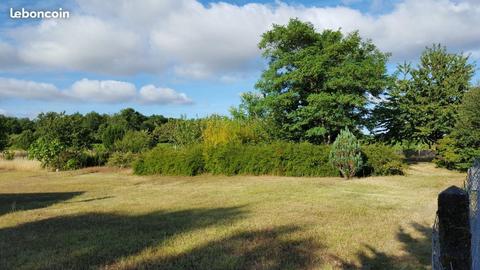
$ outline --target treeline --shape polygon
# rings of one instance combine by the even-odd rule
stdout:
[[[345,35],[338,31],[326,30],[318,33],[311,24],[292,19],[287,25],[274,25],[273,29],[263,34],[259,46],[268,63],[255,87],[256,91],[243,94],[241,104],[231,110],[231,117],[212,116],[200,119],[168,119],[159,115],[146,116],[132,109],[125,109],[114,115],[99,114],[94,112],[83,115],[79,114],[50,113],[40,114],[35,120],[0,117],[0,148],[27,149],[30,156],[41,161],[44,166],[57,169],[71,169],[95,165],[129,166],[133,163],[136,173],[184,174],[191,175],[205,172],[227,174],[332,175],[338,175],[341,167],[339,160],[345,164],[359,164],[354,168],[347,168],[344,175],[393,174],[402,173],[399,150],[422,146],[437,153],[436,161],[439,165],[454,169],[466,169],[480,153],[480,119],[477,109],[480,102],[480,90],[471,85],[475,67],[466,55],[450,53],[440,45],[434,45],[423,52],[416,66],[408,63],[401,64],[393,75],[388,75],[386,65],[390,54],[382,52],[370,41],[363,40],[357,32]],[[344,131],[348,140],[333,144]],[[333,170],[332,163],[338,164]],[[348,152],[350,156],[340,155]]]

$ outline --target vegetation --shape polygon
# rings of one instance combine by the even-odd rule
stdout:
[[[440,140],[438,146],[438,156],[436,163],[442,166],[453,169],[466,170],[470,167],[475,158],[480,158],[480,115],[478,110],[480,102],[480,88],[474,88],[465,94],[462,104],[459,106],[458,117],[455,127],[452,133]]]
[[[332,146],[330,154],[330,160],[334,166],[338,169],[344,178],[349,179],[353,177],[361,168],[363,164],[361,153],[360,145],[358,141],[354,135],[347,129],[341,131],[339,135],[336,139]]]
[[[13,151],[5,150],[2,153],[3,159],[8,160],[13,160],[15,156],[15,153]]]
[[[244,93],[240,106],[231,109],[231,118],[215,115],[197,119],[180,118],[176,119],[155,115],[147,116],[128,107],[113,115],[92,112],[84,115],[49,112],[40,114],[34,119],[0,116],[0,150],[29,150],[29,156],[40,161],[44,167],[54,170],[65,170],[104,165],[128,167],[140,156],[137,172],[143,174],[158,173],[163,174],[184,172],[188,175],[204,172],[219,174],[261,174],[306,176],[335,175],[322,150],[333,148],[331,159],[345,177],[373,175],[401,174],[405,167],[395,150],[404,151],[409,157],[413,148],[432,151],[438,165],[453,169],[466,170],[480,153],[480,140],[475,104],[478,104],[478,89],[473,89],[470,83],[475,67],[465,55],[448,52],[442,45],[434,45],[423,52],[416,68],[408,63],[401,64],[392,76],[387,74],[386,64],[389,54],[378,50],[372,42],[361,38],[358,32],[347,34],[337,31],[327,30],[317,33],[312,24],[293,19],[286,25],[274,25],[272,29],[263,34],[259,45],[268,64],[255,86],[257,91]],[[190,160],[196,164],[169,165],[163,157],[149,157],[154,153],[170,156],[174,160],[195,153],[203,153]],[[332,144],[344,128],[349,130],[359,140]],[[339,155],[345,149],[350,156]],[[152,162],[141,163],[153,158]]]
[[[389,55],[379,51],[373,43],[362,40],[357,31],[345,36],[339,31],[326,30],[321,33],[316,32],[312,24],[303,22],[293,18],[286,26],[274,25],[273,29],[263,34],[259,46],[269,64],[256,85],[262,96],[243,95],[242,104],[235,114],[250,114],[247,116],[269,118],[275,127],[278,138],[296,141],[307,140],[314,143],[332,143],[342,128],[346,127],[357,132],[359,127],[364,124],[363,119],[367,112],[367,95],[378,96],[387,85],[386,62]]]
[[[202,154],[201,146],[197,145],[191,145],[188,147],[175,147],[168,145],[161,145],[161,144],[150,151],[144,154],[142,158],[139,159],[135,162],[133,167],[136,174],[145,175],[149,174],[172,175],[181,175],[192,176],[200,174],[204,171],[204,160]]]
[[[462,185],[464,174],[434,168],[432,164],[418,164],[405,176],[376,177],[347,182],[332,178],[238,177],[211,176],[183,177],[135,177],[121,172],[113,173],[101,168],[56,173],[41,171],[30,172],[18,171],[1,171],[0,176],[0,263],[0,269],[63,269],[82,268],[107,269],[329,269],[430,269],[431,228],[435,215],[437,193],[451,185]]]
[[[362,146],[362,151],[363,155],[364,165],[362,168],[362,175],[403,175],[406,169],[403,155],[399,154],[395,149],[384,144],[371,144]]]
[[[405,63],[397,68],[395,84],[385,93],[387,98],[377,106],[374,112],[376,122],[374,126],[379,136],[388,141],[401,141],[406,139],[412,141],[426,143],[431,146],[446,135],[451,134],[457,118],[457,111],[463,96],[470,88],[469,84],[474,72],[474,66],[468,63],[468,57],[461,54],[448,53],[445,47],[436,45],[424,51],[420,58],[420,62],[417,68],[412,68],[410,64]]]

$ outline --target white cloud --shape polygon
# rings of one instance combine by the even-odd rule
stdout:
[[[127,82],[108,80],[103,81],[83,79],[79,81],[76,81],[66,93],[66,95],[70,96],[75,99],[83,100],[84,101],[104,103],[118,103],[132,101],[136,96],[136,90],[135,85]]]
[[[318,30],[329,28],[350,32],[358,29],[363,36],[371,39],[384,51],[392,52],[394,61],[414,59],[424,47],[437,42],[447,45],[451,50],[468,52],[480,50],[480,28],[475,26],[480,24],[480,2],[472,0],[463,1],[451,0],[405,0],[399,3],[388,13],[374,16],[348,7],[308,7],[281,3],[273,4],[249,4],[241,6],[219,2],[205,6],[194,0],[166,0],[162,1],[144,0],[140,1],[112,0],[97,1],[89,0],[77,0],[79,9],[73,12],[70,20],[44,21],[38,25],[18,27],[9,31],[9,38],[18,43],[18,49],[13,50],[11,45],[0,43],[0,61],[10,55],[18,55],[19,61],[5,61],[2,65],[14,66],[22,63],[30,67],[93,72],[108,74],[136,74],[145,73],[156,74],[166,71],[172,71],[179,76],[200,79],[236,75],[258,69],[260,52],[257,47],[261,34],[270,28],[272,23],[285,24],[291,16],[312,22]],[[385,1],[375,0],[374,5],[381,5]],[[342,0],[351,3],[360,0]]]
[[[60,91],[55,85],[46,83],[8,78],[0,78],[0,99],[17,99],[30,100],[53,101],[83,102],[96,103],[116,103],[114,104],[127,103],[156,104],[191,104],[192,100],[185,94],[181,93],[169,88],[162,88],[151,85],[144,86],[137,92],[135,85],[127,82],[108,80],[103,81],[83,79],[75,82],[68,88]]]
[[[48,100],[57,99],[62,97],[62,93],[58,90],[56,86],[52,84],[35,82],[36,81],[21,80],[9,78],[0,78],[0,96],[2,99],[11,98],[17,98],[29,100]]]
[[[7,116],[8,114],[6,110],[0,108],[0,115],[4,115]]]
[[[139,92],[139,100],[141,103],[150,104],[191,104],[192,100],[183,93],[179,93],[172,89],[168,88],[160,88],[153,85],[146,85],[141,88]]]

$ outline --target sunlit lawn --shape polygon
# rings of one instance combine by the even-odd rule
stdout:
[[[464,178],[463,174],[436,169],[430,164],[412,165],[408,176],[375,177],[347,181],[337,178],[247,177],[204,176],[192,177],[136,177],[126,172],[110,171],[103,168],[72,172],[16,171],[0,170],[0,269],[210,269],[417,269],[430,268],[430,229],[436,209],[436,194],[451,184],[461,185]]]

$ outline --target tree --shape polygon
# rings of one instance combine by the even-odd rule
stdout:
[[[438,148],[439,156],[437,160],[437,164],[453,169],[466,170],[472,165],[475,158],[480,158],[480,114],[478,110],[480,102],[480,88],[475,88],[465,93],[462,103],[459,107],[457,121],[454,130],[450,135],[443,138],[439,141]]]
[[[0,151],[2,150],[7,146],[8,140],[7,128],[6,128],[4,119],[2,118],[0,118]]]
[[[102,143],[107,149],[112,150],[115,142],[122,139],[126,131],[126,129],[122,126],[118,124],[110,124],[108,125],[104,125],[101,129],[100,134],[101,132],[101,139]]]
[[[115,141],[114,146],[115,151],[126,153],[126,152],[139,153],[148,149],[149,149],[152,143],[152,139],[150,135],[147,131],[135,131],[131,130],[126,132],[122,139]]]
[[[39,138],[42,137],[48,140],[58,140],[60,144],[66,147],[78,149],[89,148],[93,141],[93,137],[88,127],[84,125],[84,119],[82,115],[78,113],[67,115],[63,112],[61,113],[49,112],[47,113],[42,113],[38,115],[36,125],[35,137]]]
[[[399,66],[396,78],[396,82],[391,89],[385,93],[386,99],[378,105],[374,112],[374,126],[379,127],[376,131],[377,135],[391,141],[399,141],[408,140],[425,143],[431,146],[437,141],[450,133],[455,125],[456,117],[456,112],[464,94],[469,88],[469,82],[473,76],[474,66],[468,62],[468,57],[461,54],[448,53],[445,47],[437,44],[424,51],[420,58],[420,62],[416,69],[407,64]]]
[[[61,143],[58,139],[46,139],[46,137],[41,137],[35,141],[30,147],[28,153],[30,158],[33,158],[39,160],[44,168],[57,169],[63,169],[64,163],[66,163],[62,161],[61,154],[65,152],[66,146]]]
[[[333,165],[338,168],[344,178],[348,179],[352,178],[361,167],[363,163],[361,153],[360,145],[356,137],[347,129],[343,129],[340,133],[333,144],[330,154],[330,160]]]
[[[357,32],[345,35],[338,31],[326,30],[321,33],[316,32],[312,24],[302,22],[297,19],[291,19],[287,26],[274,25],[273,29],[263,34],[259,46],[263,51],[263,55],[268,61],[268,66],[255,86],[261,95],[249,94],[244,97],[242,103],[236,113],[241,112],[270,118],[275,125],[277,132],[281,138],[295,141],[306,140],[318,143],[329,143],[334,140],[342,128],[347,127],[356,132],[364,123],[364,117],[367,111],[368,95],[376,96],[385,88],[389,81],[386,72],[386,63],[388,55],[379,51],[370,41],[363,41]]]
[[[111,118],[111,122],[114,124],[119,125],[125,128],[125,130],[141,130],[143,122],[147,120],[147,117],[131,108],[127,108],[122,110]]]

